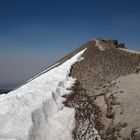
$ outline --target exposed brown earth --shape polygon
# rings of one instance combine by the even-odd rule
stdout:
[[[79,81],[76,81],[75,85],[72,88],[73,93],[69,95],[65,96],[64,96],[67,100],[63,103],[67,106],[75,109],[76,111],[75,117],[76,121],[75,129],[73,132],[73,136],[75,140],[84,140],[82,139],[89,140],[96,140],[100,139],[100,136],[98,134],[96,129],[94,128],[98,127],[98,129],[102,129],[103,125],[101,124],[100,115],[101,117],[101,112],[98,107],[94,104],[94,98],[89,97],[86,93],[86,90],[83,89],[80,84]],[[99,125],[96,125],[97,124]]]
[[[140,81],[139,71],[140,65],[140,54],[128,52],[118,48],[125,48],[124,44],[120,44],[116,41],[106,40],[98,39],[98,47],[96,40],[91,41],[81,47],[67,57],[62,60],[64,61],[82,49],[87,48],[86,52],[81,56],[85,58],[77,63],[73,65],[71,70],[70,75],[78,80],[72,88],[72,93],[66,97],[66,102],[64,102],[65,105],[76,109],[76,113],[75,117],[76,121],[76,126],[73,135],[75,140],[130,140],[140,140],[140,118],[140,105],[139,101],[140,97],[139,87]],[[134,91],[133,96],[130,92]],[[129,110],[133,115],[129,114]],[[137,83],[135,80],[137,76]],[[135,84],[135,91],[133,89]],[[135,109],[134,114],[132,113]],[[97,134],[96,129],[98,132]]]
[[[91,46],[87,46],[87,49],[83,55],[84,59],[80,62],[79,62],[74,65],[73,66],[71,72],[71,76],[79,80],[83,87],[87,90],[89,94],[93,95],[94,92],[102,85],[108,82],[118,78],[118,77],[127,75],[132,73],[136,71],[137,68],[140,64],[140,55],[138,54],[130,53],[114,48],[108,47],[106,50],[102,51],[99,50],[98,46],[92,45]]]

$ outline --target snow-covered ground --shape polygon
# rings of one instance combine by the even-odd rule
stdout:
[[[72,131],[74,127],[74,117],[75,113],[74,109],[69,108],[63,106],[62,102],[64,99],[60,96],[70,93],[70,91],[66,89],[71,87],[76,80],[68,76],[70,71],[71,66],[77,61],[81,60],[81,56],[85,50],[83,50],[62,64],[54,68],[34,79],[29,82],[18,89],[10,92],[9,94],[0,96],[0,140],[72,140]]]

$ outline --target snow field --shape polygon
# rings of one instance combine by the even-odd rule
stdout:
[[[74,78],[68,76],[72,65],[81,59],[81,55],[83,54],[86,49],[84,50],[78,53],[70,59],[65,62],[59,66],[58,66],[43,74],[31,81],[21,87],[20,88],[10,92],[9,94],[3,95],[0,96],[0,135],[0,140],[54,140],[52,139],[59,140],[72,140],[72,131],[74,127],[74,116],[75,112],[74,109],[69,108],[63,106],[62,101],[65,99],[60,96],[70,93],[70,90],[66,90],[74,84],[75,80]]]

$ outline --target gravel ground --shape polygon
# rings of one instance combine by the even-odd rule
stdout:
[[[115,41],[98,39],[96,40],[90,41],[62,60],[64,61],[70,57],[78,51],[84,48],[88,48],[82,56],[84,59],[77,63],[73,65],[70,74],[73,77],[77,79],[77,81],[73,87],[71,95],[67,96],[64,104],[70,107],[75,108],[76,112],[75,118],[76,120],[76,127],[73,134],[75,140],[112,140],[140,140],[140,108],[139,104],[140,94],[139,90],[140,78],[139,74],[140,68],[140,54],[127,51],[119,48],[125,48],[125,46],[119,44]],[[133,89],[135,84],[135,90]]]

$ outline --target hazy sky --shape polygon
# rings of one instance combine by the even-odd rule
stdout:
[[[89,40],[95,38],[100,37],[108,39],[109,38],[114,38],[126,44],[128,48],[140,50],[140,0],[0,0],[0,82],[22,82],[30,78],[46,68],[46,67],[73,50]]]

